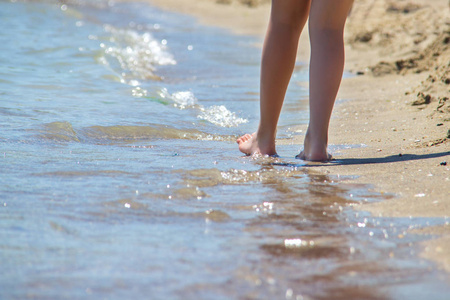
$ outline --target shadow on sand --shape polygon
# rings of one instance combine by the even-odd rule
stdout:
[[[450,151],[444,151],[444,152],[425,154],[421,155],[411,154],[405,154],[393,155],[384,157],[368,158],[348,158],[338,159],[323,163],[309,162],[301,161],[304,163],[291,163],[275,162],[269,164],[276,166],[299,167],[308,167],[329,166],[352,165],[359,165],[376,164],[391,163],[420,160],[450,156]],[[446,163],[448,162],[442,162],[442,164]]]

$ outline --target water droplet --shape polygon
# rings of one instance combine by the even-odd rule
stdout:
[[[291,289],[287,289],[286,294],[286,299],[291,299],[293,295],[293,290]]]

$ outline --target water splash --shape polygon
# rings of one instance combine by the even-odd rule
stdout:
[[[172,54],[167,51],[167,40],[157,41],[149,32],[141,33],[131,30],[118,29],[110,25],[105,25],[104,30],[111,34],[110,41],[114,43],[114,46],[108,46],[101,44],[105,54],[116,59],[119,65],[117,72],[121,76],[121,81],[134,87],[132,91],[132,95],[139,98],[147,96],[148,91],[140,86],[140,82],[136,79],[147,80],[160,80],[161,78],[155,74],[157,65],[174,65],[177,63]],[[207,107],[198,104],[198,100],[192,91],[180,91],[170,94],[166,87],[157,93],[161,99],[168,99],[174,102],[174,106],[181,109],[192,108],[196,108],[200,110],[200,114],[196,117],[221,127],[236,127],[244,123],[248,123],[248,120],[237,116],[235,112],[231,112],[224,105]],[[105,58],[102,64],[112,67],[110,62]]]
[[[118,29],[109,25],[104,25],[104,31],[112,36],[108,40],[114,44],[109,47],[102,42],[101,46],[104,50],[105,55],[116,59],[119,65],[118,72],[126,79],[158,80],[159,78],[155,73],[157,66],[166,65],[174,65],[177,63],[172,54],[167,49],[165,41],[157,41],[148,31],[141,34],[133,30]]]
[[[180,109],[184,109],[188,107],[193,107],[197,105],[198,101],[194,94],[190,91],[184,91],[176,92],[172,94],[171,95],[165,87],[158,92],[159,96],[163,99],[168,99],[173,101],[174,103],[175,101],[174,106],[180,108]]]
[[[158,93],[159,97],[163,99],[168,99],[174,102],[174,106],[181,109],[192,108],[196,108],[200,110],[200,113],[197,117],[198,119],[207,121],[215,125],[222,127],[235,127],[241,125],[239,124],[248,123],[248,120],[243,118],[238,117],[236,113],[229,110],[223,105],[206,107],[198,104],[198,100],[195,96],[193,92],[189,91],[181,91],[170,94],[166,88],[162,88]]]
[[[193,93],[189,91],[181,91],[183,92],[179,92],[172,94],[172,96],[173,100],[179,104],[183,108],[187,106],[194,106],[197,104],[197,100]]]
[[[223,127],[235,127],[239,125],[244,123],[248,123],[249,120],[238,117],[236,113],[229,111],[225,106],[222,105],[218,106],[212,106],[208,108],[201,108],[201,114],[197,118],[208,121],[216,125]]]

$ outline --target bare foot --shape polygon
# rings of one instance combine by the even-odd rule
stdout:
[[[322,162],[330,161],[333,159],[331,154],[325,152],[325,155],[316,153],[311,154],[307,154],[305,151],[301,151],[295,158],[300,159],[307,161]]]
[[[300,159],[307,161],[324,162],[332,160],[332,155],[327,152],[327,145],[326,138],[322,140],[318,139],[319,140],[313,140],[308,132],[307,132],[304,143],[304,150],[299,153],[295,158]]]
[[[243,153],[247,155],[254,155],[256,154],[272,156],[277,156],[275,149],[275,142],[269,142],[265,143],[259,140],[257,134],[253,133],[254,134],[246,134],[242,136],[236,140],[239,146],[239,150]]]

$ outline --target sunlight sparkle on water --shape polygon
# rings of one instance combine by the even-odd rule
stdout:
[[[300,239],[285,239],[284,242],[285,247],[288,248],[295,248],[305,246],[314,246],[314,241],[308,241]]]

